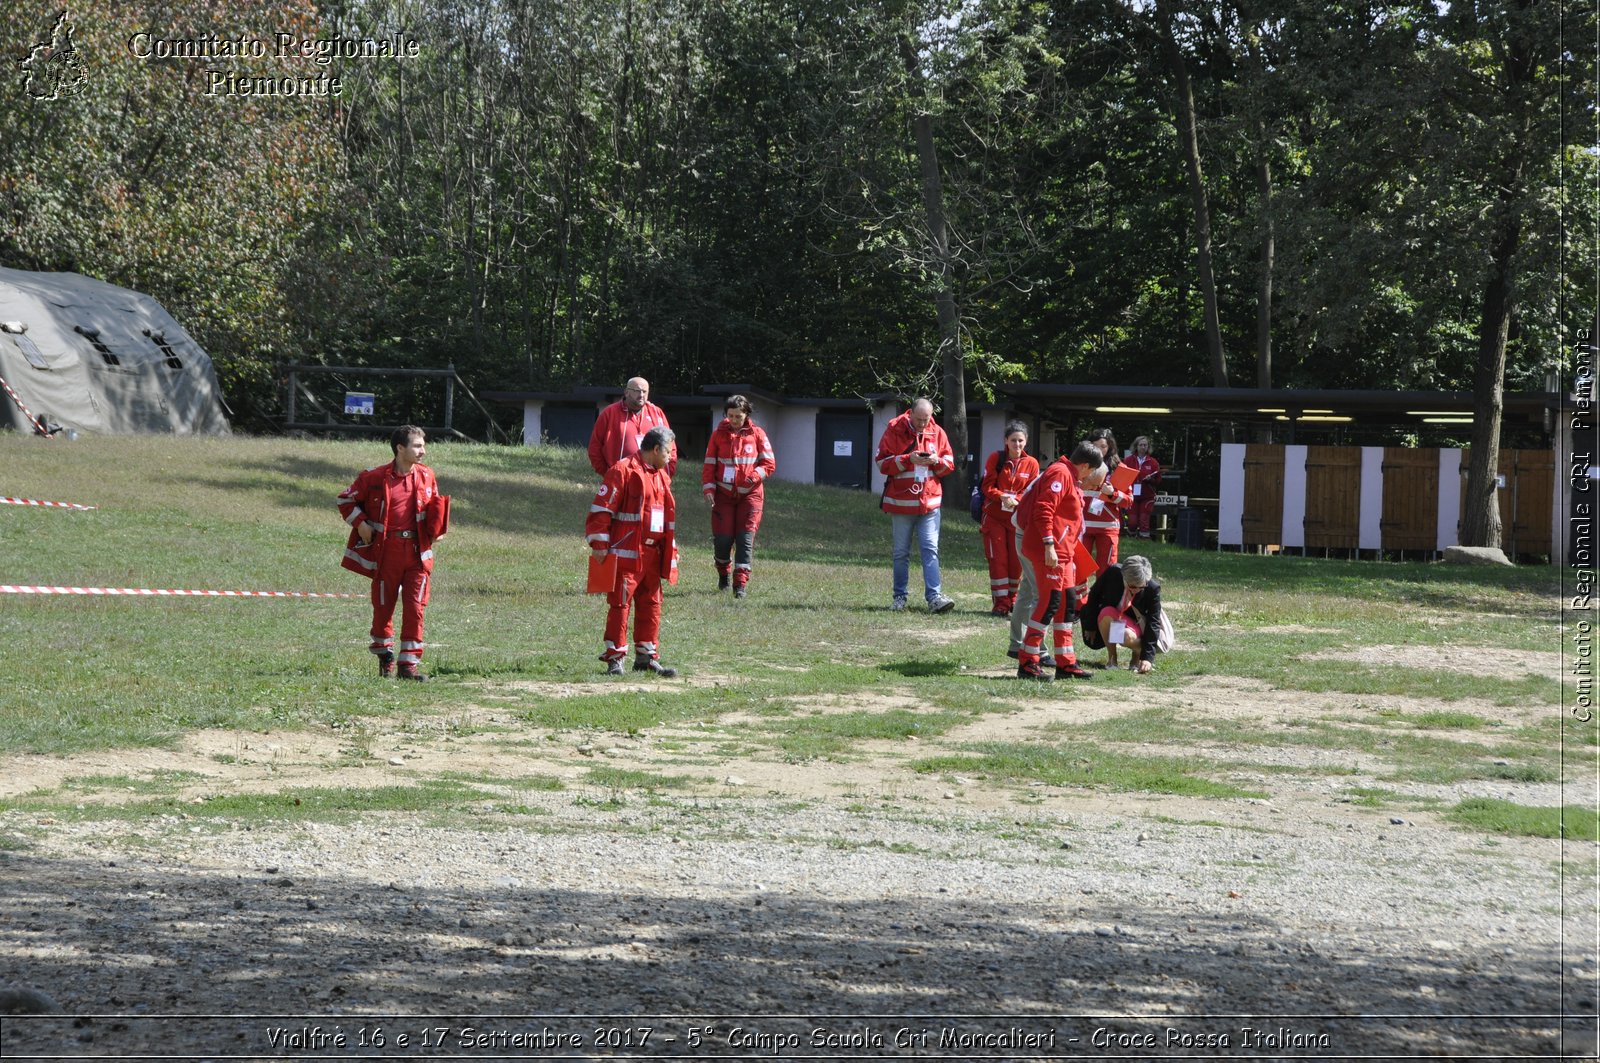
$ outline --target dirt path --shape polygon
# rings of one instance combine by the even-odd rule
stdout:
[[[144,799],[152,786],[177,804],[137,823],[12,811],[0,817],[0,984],[46,993],[63,1014],[4,1017],[0,1054],[46,1056],[186,1051],[242,1058],[439,1053],[432,1030],[452,1053],[499,1058],[643,1056],[941,1055],[975,1059],[1193,1053],[1297,1057],[1595,1051],[1594,845],[1485,835],[1449,824],[1438,811],[1465,796],[1496,796],[1532,806],[1582,802],[1559,783],[1396,784],[1381,756],[1259,740],[1244,750],[1147,747],[1142,752],[1245,763],[1226,778],[1268,798],[1206,799],[987,781],[977,775],[917,773],[910,761],[978,741],[1055,742],[1062,721],[1111,720],[1129,706],[1079,691],[1063,702],[1030,701],[930,739],[862,742],[845,760],[789,763],[770,748],[729,746],[755,721],[731,717],[632,736],[526,730],[485,691],[485,707],[399,728],[374,719],[350,733],[194,734],[172,749],[0,761],[0,797],[70,788],[84,803]],[[371,813],[342,822],[215,820],[203,805],[219,795],[426,784],[475,787],[446,807]],[[1360,698],[1289,698],[1258,683],[1212,681],[1178,691],[1170,712],[1247,722],[1267,735],[1306,716],[1357,716]],[[916,706],[888,689],[806,702],[808,714]],[[1450,708],[1520,725],[1548,708],[1452,704]],[[620,788],[595,781],[596,765],[650,774],[660,784]],[[1352,801],[1352,790],[1380,786],[1416,804],[1401,811]]]

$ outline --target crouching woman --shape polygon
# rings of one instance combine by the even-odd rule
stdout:
[[[1108,567],[1099,574],[1080,613],[1083,641],[1090,648],[1107,650],[1107,667],[1117,667],[1119,646],[1128,650],[1131,657],[1130,668],[1140,674],[1152,672],[1155,654],[1169,650],[1173,642],[1171,622],[1162,609],[1160,584],[1154,581],[1150,561],[1141,555],[1134,555]],[[1112,637],[1121,634],[1120,641]]]

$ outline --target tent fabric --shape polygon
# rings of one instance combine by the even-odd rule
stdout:
[[[0,267],[0,374],[14,396],[0,388],[0,427],[31,433],[36,429],[21,406],[40,421],[94,434],[159,433],[192,434],[229,434],[212,359],[167,311],[151,296],[77,274],[32,272]]]

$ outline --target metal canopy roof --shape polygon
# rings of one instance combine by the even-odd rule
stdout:
[[[1140,416],[1216,420],[1329,423],[1420,424],[1431,418],[1448,418],[1458,423],[1474,414],[1473,395],[1463,392],[1316,389],[1312,390],[1240,388],[1033,384],[1000,385],[996,390],[1029,411],[1053,415],[1066,413],[1135,414]],[[1560,410],[1564,399],[1556,392],[1506,392],[1503,397],[1504,418],[1542,424],[1547,411]]]

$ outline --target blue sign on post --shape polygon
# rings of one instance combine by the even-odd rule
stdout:
[[[345,394],[344,407],[345,414],[372,416],[375,411],[375,395],[371,393],[362,393],[350,392]]]

